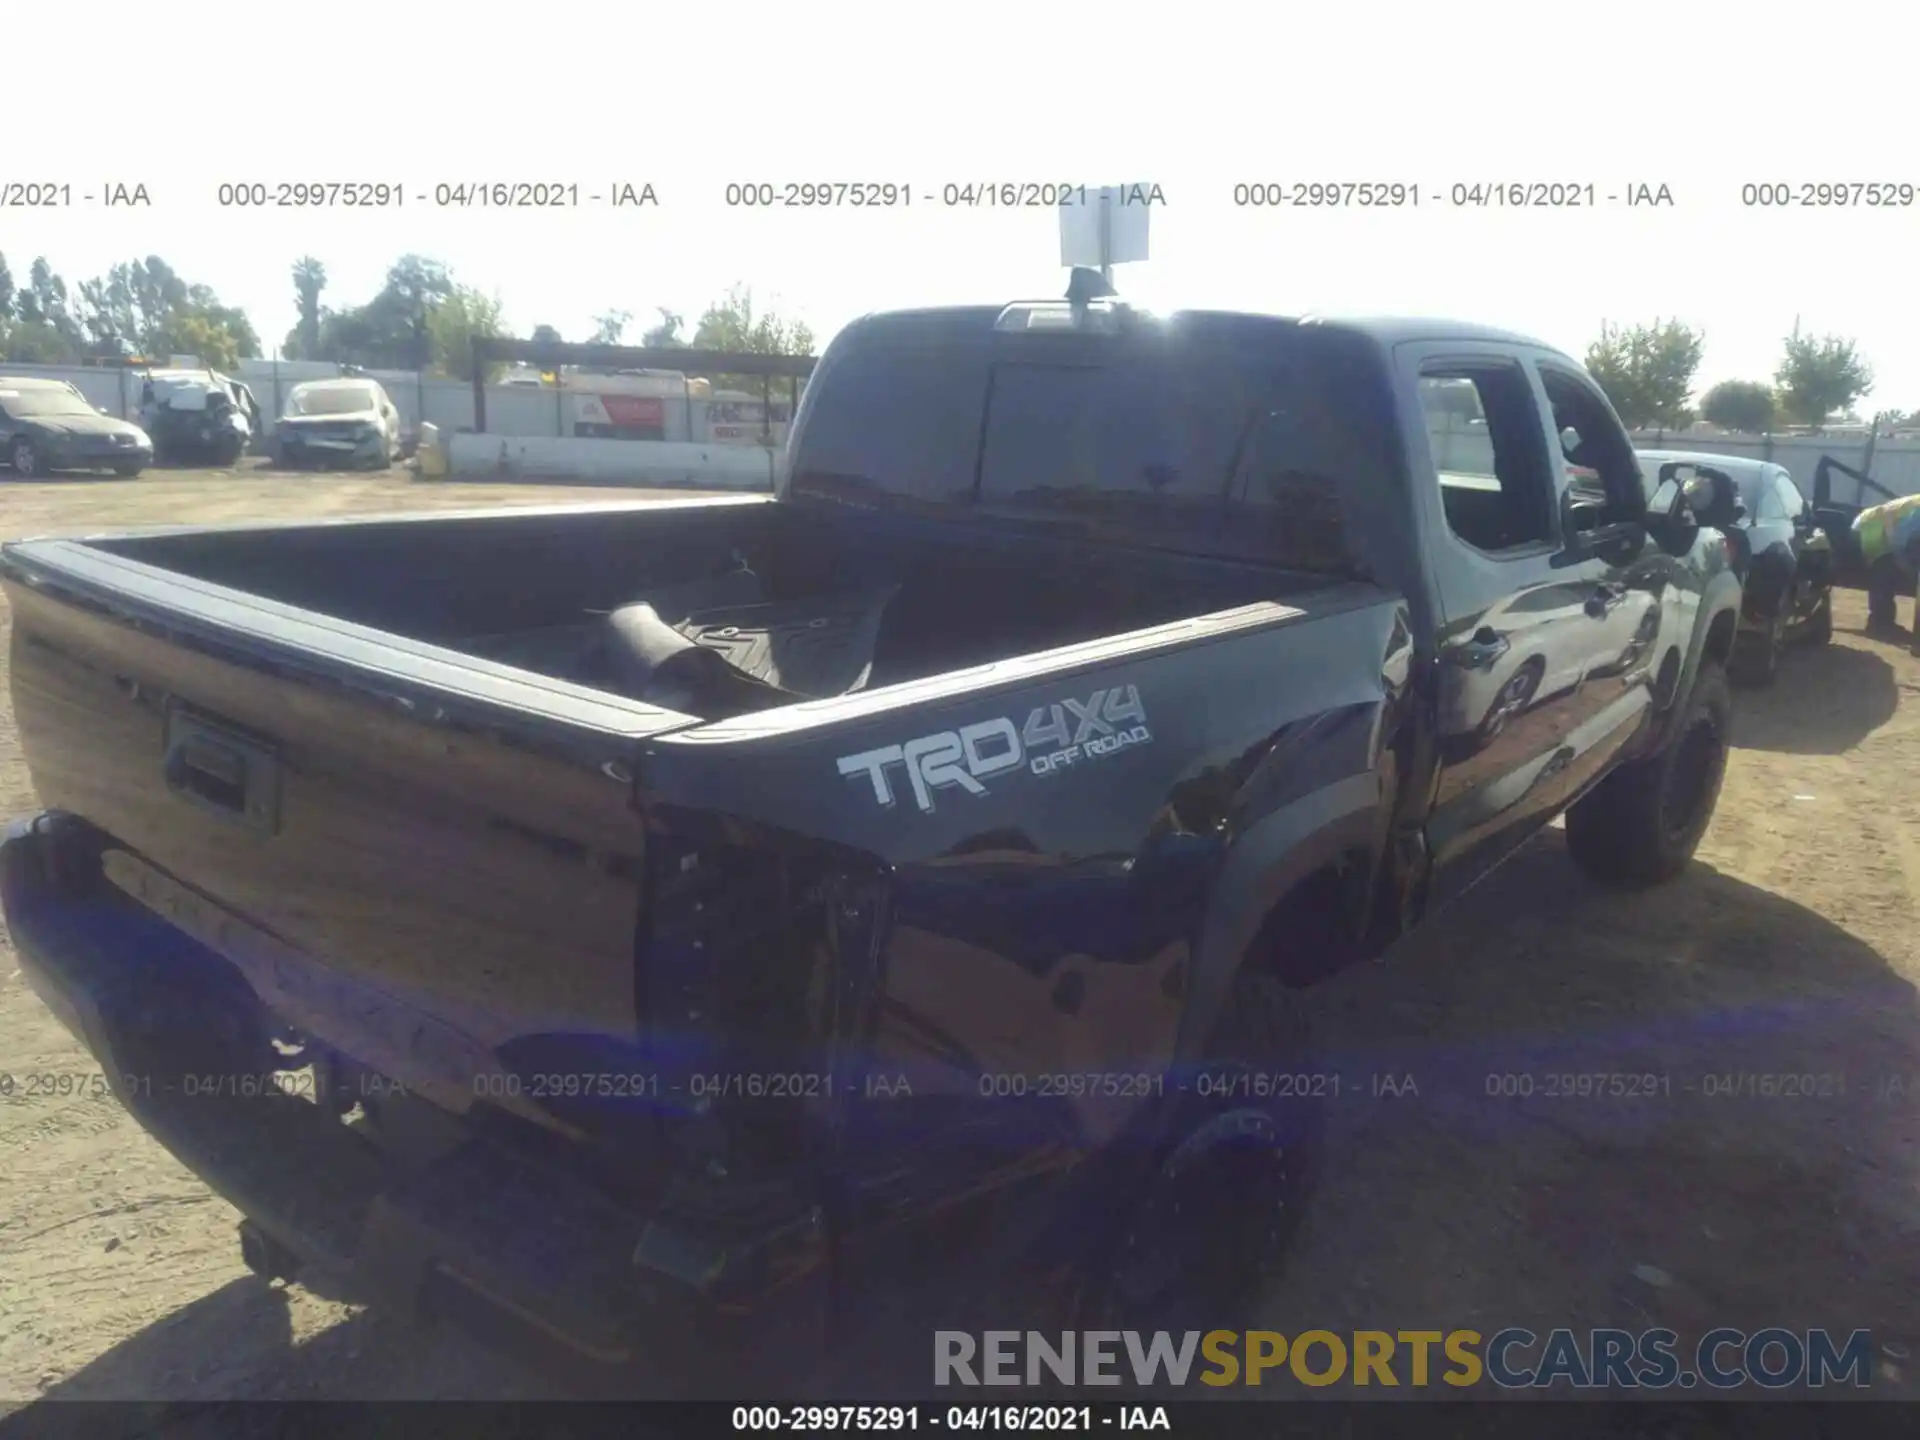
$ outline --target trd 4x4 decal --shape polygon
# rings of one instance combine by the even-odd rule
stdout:
[[[896,803],[893,769],[903,768],[914,799],[921,812],[934,812],[934,790],[952,787],[976,796],[986,794],[985,779],[1024,767],[1036,775],[1047,775],[1152,740],[1136,685],[1094,691],[1086,701],[1071,699],[1035,708],[1018,730],[1010,717],[999,717],[840,758],[836,764],[842,776],[866,776],[877,804],[889,808]]]

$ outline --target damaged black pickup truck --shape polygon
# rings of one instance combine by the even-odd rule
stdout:
[[[1650,497],[1608,401],[1572,361],[1524,338],[1440,322],[1337,322],[1038,302],[883,314],[854,323],[830,346],[805,394],[775,496],[177,530],[9,543],[0,562],[12,618],[12,709],[44,814],[15,824],[0,852],[5,917],[30,984],[97,1057],[137,1120],[241,1211],[247,1259],[265,1275],[345,1274],[388,1302],[604,1366],[675,1369],[704,1354],[751,1354],[757,1375],[807,1375],[930,1266],[951,1298],[1002,1273],[1063,1275],[1080,1314],[1164,1322],[1201,1287],[1218,1302],[1297,1206],[1318,1095],[1291,991],[1385,945],[1563,811],[1572,858],[1605,883],[1647,885],[1683,870],[1711,816],[1725,763],[1737,587],[1716,522],[1731,496],[1669,484]]]

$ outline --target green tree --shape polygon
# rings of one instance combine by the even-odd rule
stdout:
[[[1726,430],[1749,433],[1764,433],[1772,428],[1776,409],[1774,392],[1768,385],[1759,382],[1731,380],[1717,383],[1703,395],[1700,405],[1701,418]]]
[[[555,345],[564,343],[561,334],[556,327],[548,324],[541,324],[535,326],[529,338],[533,343]]]
[[[1830,417],[1846,411],[1873,389],[1873,371],[1859,354],[1854,341],[1834,335],[1819,337],[1803,334],[1798,325],[1786,340],[1784,357],[1776,373],[1780,404],[1789,416],[1818,433]]]
[[[24,364],[71,364],[81,357],[81,347],[77,342],[54,327],[39,319],[21,319],[9,323],[5,328],[7,360]]]
[[[471,344],[476,337],[504,335],[501,302],[471,286],[456,285],[428,311],[428,326],[432,341],[436,368],[453,377],[470,380],[475,376]],[[486,379],[490,382],[497,378],[501,368],[497,363],[486,366]]]
[[[240,340],[231,327],[202,310],[185,309],[169,317],[161,329],[152,351],[154,355],[196,354],[205,365],[217,370],[232,370],[242,356]]]
[[[1683,425],[1692,417],[1686,404],[1703,350],[1704,336],[1680,321],[1657,321],[1625,328],[1603,324],[1601,337],[1588,348],[1586,366],[1608,395],[1624,424],[1635,430],[1654,425],[1673,427]]]
[[[610,309],[595,318],[591,343],[611,345],[619,344],[626,328],[632,317],[629,311],[619,309]]]
[[[426,367],[440,352],[434,348],[433,312],[455,294],[455,284],[443,263],[415,254],[402,255],[388,271],[382,288],[367,304],[328,313],[324,319],[318,355],[307,357],[377,368]]]
[[[151,256],[117,265],[104,276],[81,283],[79,293],[88,349],[94,354],[164,356],[173,353],[194,353],[209,365],[231,367],[238,359],[258,354],[260,343],[245,312],[222,304],[211,287],[187,282],[158,256]]]
[[[13,277],[5,259],[4,254],[0,254],[0,324],[10,320],[14,317],[15,297]]]
[[[685,348],[687,343],[680,333],[685,323],[682,316],[663,307],[656,307],[660,318],[659,323],[647,330],[642,337],[641,346],[648,348]]]
[[[76,356],[84,347],[85,335],[70,305],[68,288],[63,278],[53,271],[45,256],[35,258],[30,267],[28,285],[16,291],[14,312],[23,324],[44,326],[60,337]]]
[[[321,358],[324,319],[322,297],[327,281],[326,271],[322,262],[310,254],[295,261],[291,272],[299,318],[283,344],[283,352],[290,358]]]
[[[736,285],[723,299],[708,306],[696,327],[693,348],[767,355],[812,355],[815,338],[806,323],[788,320],[773,312],[756,310],[751,289]]]
[[[723,299],[712,304],[703,312],[692,341],[695,349],[764,355],[812,355],[815,337],[806,323],[786,319],[773,312],[756,310],[751,290],[737,284]],[[710,377],[717,387],[760,393],[767,382],[761,377],[721,375]],[[786,391],[790,382],[778,381],[772,388],[776,396]]]
[[[4,276],[7,303],[0,310],[0,334],[4,334],[4,357],[20,363],[37,364],[72,363],[85,352],[85,335],[70,307],[66,284],[42,256],[32,262],[26,286],[15,286],[11,272],[0,260],[0,275]]]

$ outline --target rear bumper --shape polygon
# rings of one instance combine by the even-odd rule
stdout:
[[[345,1283],[350,1294],[424,1318],[448,1319],[491,1344],[592,1377],[618,1377],[645,1390],[784,1394],[817,1364],[825,1326],[825,1267],[769,1296],[743,1294],[732,1258],[754,1249],[739,1236],[704,1233],[695,1220],[639,1212],[563,1169],[532,1161],[480,1132],[433,1160],[399,1164],[308,1097],[224,1081],[206,1017],[236,993],[252,998],[235,968],[98,877],[97,834],[69,817],[44,814],[9,825],[0,844],[0,897],[24,976],[33,991],[92,1054],[122,1104],[141,1126],[271,1239]]]

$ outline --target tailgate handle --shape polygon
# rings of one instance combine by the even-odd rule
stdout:
[[[170,717],[164,768],[166,784],[174,794],[204,810],[267,835],[277,832],[279,819],[279,767],[277,757],[259,745],[177,713]]]

